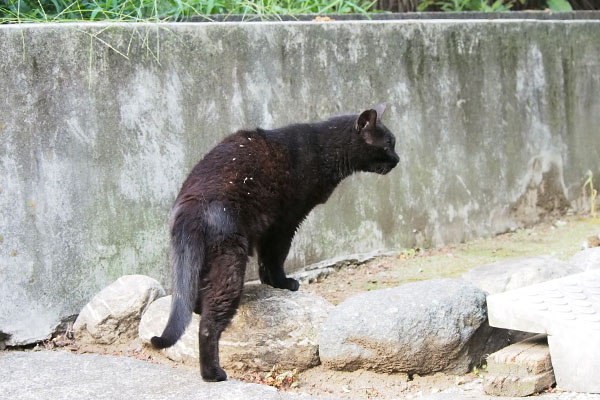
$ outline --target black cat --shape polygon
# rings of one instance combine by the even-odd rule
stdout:
[[[206,155],[194,168],[184,183],[173,207],[170,224],[171,240],[171,260],[173,271],[173,295],[171,312],[162,336],[151,338],[155,348],[170,347],[181,337],[189,322],[193,311],[201,315],[199,338],[201,374],[205,381],[224,381],[228,377],[219,364],[218,343],[221,334],[233,317],[240,302],[248,256],[257,250],[260,280],[274,287],[296,291],[299,287],[298,281],[285,277],[284,264],[294,235],[301,222],[316,205],[325,202],[341,180],[358,170],[386,174],[397,165],[399,158],[394,149],[396,139],[380,120],[386,105],[382,104],[359,115],[336,116],[321,122],[296,124],[273,130],[239,131],[226,138]]]

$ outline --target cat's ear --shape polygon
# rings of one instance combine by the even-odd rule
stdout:
[[[379,104],[373,108],[376,111],[377,115],[377,119],[379,122],[382,118],[382,117],[387,105],[386,103],[381,103]]]
[[[369,144],[373,144],[373,136],[375,132],[375,129],[377,117],[377,111],[373,109],[364,111],[360,114],[356,122],[356,130],[365,140]]]

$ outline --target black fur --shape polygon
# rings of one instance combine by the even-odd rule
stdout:
[[[247,259],[256,248],[258,255],[260,281],[274,287],[296,291],[299,287],[298,281],[285,277],[284,264],[294,235],[301,222],[316,205],[325,202],[341,180],[358,170],[386,174],[400,161],[394,149],[395,137],[380,121],[385,105],[380,105],[359,115],[336,116],[321,122],[292,125],[273,130],[240,131],[226,138],[206,155],[194,168],[185,182],[174,204],[170,225],[171,239],[171,259],[173,271],[173,297],[170,317],[162,335],[151,340],[156,348],[170,347],[180,338],[189,323],[193,311],[202,315],[199,334],[201,374],[205,381],[218,381],[226,379],[226,373],[219,365],[218,342],[221,334],[231,320],[240,302]]]

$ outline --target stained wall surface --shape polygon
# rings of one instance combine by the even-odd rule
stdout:
[[[600,21],[409,20],[401,21],[133,24],[48,24],[0,26],[0,334],[0,340],[11,346],[45,338],[61,320],[77,312],[97,292],[123,274],[142,273],[157,278],[168,287],[168,211],[180,186],[192,166],[225,135],[241,128],[271,128],[290,123],[323,119],[334,114],[357,113],[384,100],[389,105],[383,120],[396,135],[400,164],[389,176],[362,174],[346,179],[325,205],[317,207],[298,232],[288,260],[288,270],[349,253],[442,245],[497,233],[534,222],[551,212],[582,206],[581,189],[588,170],[600,176]],[[256,277],[255,267],[249,268],[248,278]]]

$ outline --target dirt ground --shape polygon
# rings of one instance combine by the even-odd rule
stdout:
[[[399,256],[380,257],[361,265],[351,265],[317,282],[301,286],[300,290],[322,296],[334,304],[338,304],[347,298],[360,292],[398,286],[406,283],[437,278],[458,278],[474,267],[511,258],[550,255],[565,261],[581,250],[588,237],[600,234],[600,218],[595,219],[573,216],[550,222],[542,223],[528,229],[521,229],[489,238],[484,238],[436,249],[425,250],[419,249],[405,249]]]
[[[459,277],[473,267],[509,258],[543,255],[551,255],[566,261],[582,248],[588,237],[600,234],[600,219],[595,219],[572,216],[526,229],[433,250],[407,249],[401,255],[380,257],[363,264],[346,267],[314,283],[302,285],[300,290],[322,296],[334,304],[338,304],[348,297],[360,292],[401,285],[408,282],[445,277]],[[274,369],[271,373],[237,374],[229,370],[230,377],[247,381],[272,385],[284,390],[340,399],[369,399],[416,398],[439,392],[469,393],[482,398],[482,378],[485,374],[485,366],[461,376],[438,374],[431,376],[409,376],[405,374],[379,374],[368,371],[341,372],[318,367],[299,373]],[[197,370],[197,366],[178,364],[167,359],[160,353],[137,342],[126,345],[106,347],[78,344],[60,337],[39,347],[49,349],[61,347],[77,352],[90,352],[128,356],[177,368]],[[555,388],[549,388],[547,393],[559,391]]]

